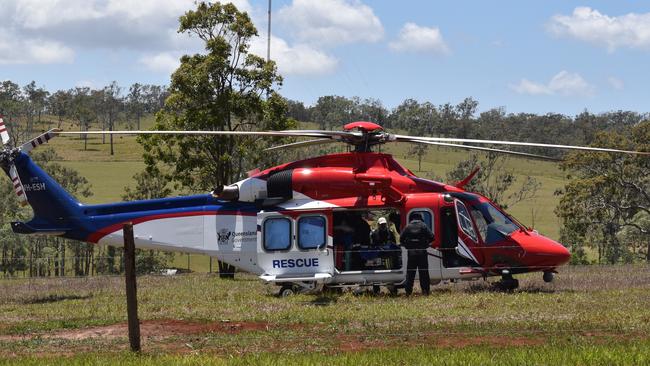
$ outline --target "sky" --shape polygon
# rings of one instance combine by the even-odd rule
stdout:
[[[596,113],[617,110],[650,111],[650,71],[650,1],[601,1],[579,2],[565,0],[515,1],[345,0],[273,0],[271,54],[284,78],[280,94],[311,106],[320,96],[329,95],[380,99],[388,108],[394,108],[407,98],[439,104],[460,102],[468,96],[478,100],[480,112],[500,106],[511,112],[578,114],[586,109]],[[176,32],[180,15],[196,6],[192,0],[0,0],[0,80],[11,80],[23,85],[33,80],[50,91],[78,86],[102,87],[114,80],[125,87],[133,83],[169,84],[170,73],[178,66],[180,55],[201,52],[202,46],[198,40]],[[235,0],[238,9],[249,12],[261,36],[252,40],[251,51],[266,56],[267,0]]]

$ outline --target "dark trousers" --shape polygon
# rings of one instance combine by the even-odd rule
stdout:
[[[408,254],[407,271],[405,289],[407,295],[410,295],[412,292],[416,271],[417,270],[419,274],[419,280],[421,289],[423,294],[428,295],[430,291],[430,280],[428,270],[428,255],[426,251],[418,250],[409,250]]]

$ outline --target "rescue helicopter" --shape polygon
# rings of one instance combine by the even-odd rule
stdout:
[[[405,281],[407,262],[406,250],[394,244],[386,248],[375,248],[366,244],[369,222],[379,217],[388,218],[399,232],[417,213],[435,235],[427,252],[430,282],[470,280],[501,275],[500,285],[506,289],[515,289],[519,283],[512,275],[541,271],[546,282],[552,281],[557,269],[569,261],[570,253],[564,246],[523,225],[488,198],[463,189],[477,171],[456,184],[447,184],[418,177],[388,154],[374,151],[379,145],[395,142],[407,142],[502,153],[536,159],[549,159],[545,156],[482,146],[488,145],[556,148],[622,154],[650,154],[642,152],[602,148],[521,142],[411,136],[391,134],[375,123],[362,121],[346,124],[341,131],[319,130],[258,131],[65,131],[53,129],[19,146],[11,147],[7,129],[0,116],[0,136],[5,147],[0,153],[0,164],[11,180],[21,203],[30,205],[34,215],[29,222],[11,222],[12,231],[19,234],[53,235],[96,244],[119,246],[123,244],[122,224],[133,222],[136,248],[204,254],[212,256],[280,287],[280,295],[321,290],[325,287],[364,286],[388,286],[392,293]],[[92,205],[79,203],[29,157],[29,152],[57,135],[108,134],[131,134],[242,135],[281,137],[306,137],[311,139],[278,146],[270,149],[294,148],[338,142],[350,145],[350,151],[290,162],[253,173],[245,179],[200,195]],[[353,231],[340,230],[345,225]]]

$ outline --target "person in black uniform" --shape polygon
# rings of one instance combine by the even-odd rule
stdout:
[[[434,238],[433,234],[423,221],[422,216],[415,212],[411,217],[411,221],[404,229],[400,237],[400,242],[403,247],[407,249],[408,254],[407,271],[405,288],[407,296],[412,293],[416,270],[418,270],[421,290],[424,295],[428,295],[430,291],[430,281],[428,271],[428,255],[426,250],[430,245]]]
[[[371,245],[378,247],[382,247],[389,244],[396,244],[395,234],[388,228],[388,224],[386,218],[380,217],[377,222],[378,224],[377,228],[370,233]]]

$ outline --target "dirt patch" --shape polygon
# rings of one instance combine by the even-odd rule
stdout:
[[[271,326],[265,322],[215,322],[207,323],[183,321],[184,320],[146,320],[140,322],[140,329],[142,338],[146,339],[151,338],[164,338],[185,335],[191,335],[207,333],[217,333],[234,334],[245,331],[261,331],[270,330]],[[115,339],[128,337],[128,328],[127,323],[120,323],[111,325],[70,330],[66,330],[46,333],[19,335],[0,336],[0,341],[11,341],[26,340],[38,338],[46,339],[83,340],[92,338]]]

